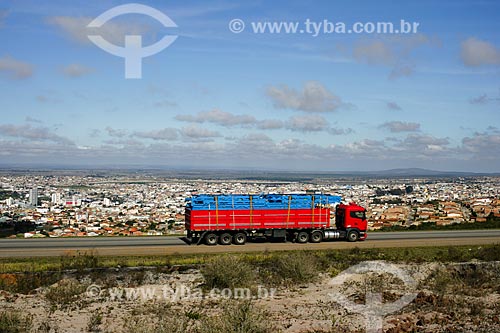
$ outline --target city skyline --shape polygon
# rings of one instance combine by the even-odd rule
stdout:
[[[177,28],[165,28],[153,19],[142,15],[127,15],[112,20],[97,31],[110,41],[122,46],[125,34],[141,34],[145,45],[153,44],[165,35],[178,35],[176,41],[164,51],[142,60],[142,79],[124,79],[124,59],[104,52],[88,40],[88,23],[103,12],[128,1],[52,1],[43,7],[31,0],[19,2],[7,0],[0,5],[0,39],[4,48],[0,55],[0,153],[2,164],[20,165],[101,166],[140,166],[241,169],[262,169],[304,171],[367,171],[403,168],[480,172],[500,172],[500,41],[499,4],[493,1],[455,1],[407,3],[376,2],[318,1],[310,5],[300,2],[181,2],[140,1],[168,15],[177,24]],[[251,30],[255,22],[298,22],[303,25],[308,20],[316,22],[345,22],[348,27],[355,22],[418,22],[418,32],[405,34],[359,34],[257,33]],[[231,32],[229,23],[238,18],[247,24],[241,33]]]

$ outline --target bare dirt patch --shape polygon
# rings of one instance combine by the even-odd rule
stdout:
[[[165,270],[154,268],[107,269],[96,272],[70,272],[49,286],[39,287],[24,294],[0,290],[0,332],[271,332],[365,332],[364,316],[340,305],[335,295],[343,293],[352,304],[365,304],[367,295],[379,293],[382,304],[396,302],[407,290],[400,279],[385,273],[354,276],[341,286],[330,283],[337,272],[308,270],[304,272],[292,267],[280,268],[283,263],[268,262],[258,267],[246,266],[245,270],[255,269],[251,273],[235,270],[228,280],[218,281],[221,276],[213,268],[220,264],[231,271],[231,261],[226,258],[218,262],[210,262],[211,269]],[[397,264],[417,282],[414,299],[401,309],[384,317],[383,326],[385,332],[459,332],[472,331],[491,332],[500,331],[500,262],[453,263]],[[235,292],[241,287],[241,291],[248,290],[248,294]],[[275,274],[287,275],[279,278]],[[208,275],[213,279],[207,282]]]

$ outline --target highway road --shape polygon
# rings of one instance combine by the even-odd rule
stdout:
[[[343,241],[333,241],[316,244],[272,243],[248,243],[243,246],[232,245],[211,247],[204,245],[189,245],[180,238],[176,237],[108,237],[64,238],[14,239],[0,239],[0,257],[17,257],[56,256],[70,254],[74,254],[79,251],[93,251],[100,255],[156,255],[182,253],[250,252],[267,250],[274,251],[300,249],[334,249],[358,247],[363,248],[388,247],[430,246],[445,245],[472,245],[500,243],[500,230],[445,231],[399,232],[375,232],[369,233],[368,240],[361,242],[351,243]]]

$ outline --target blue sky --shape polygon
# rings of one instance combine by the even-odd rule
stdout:
[[[126,34],[142,35],[144,45],[153,44],[167,34],[179,36],[167,49],[142,60],[142,79],[125,79],[124,59],[105,52],[88,40],[90,21],[110,8],[128,3],[124,1],[47,1],[42,8],[35,0],[3,0],[0,7],[0,164],[24,164],[86,166],[127,166],[276,169],[306,171],[374,170],[408,167],[479,172],[500,172],[500,4],[496,1],[376,1],[141,1],[165,14],[177,24],[177,28],[166,28],[153,18],[137,14],[118,16],[95,31],[113,44],[123,45]],[[419,23],[417,34],[358,34],[322,33],[316,36],[306,33],[254,33],[251,26],[257,22],[297,22],[301,30],[307,21],[343,23],[349,28],[356,22],[390,22],[399,27],[400,20]],[[229,24],[234,18],[245,22],[245,31],[236,34],[230,31]]]

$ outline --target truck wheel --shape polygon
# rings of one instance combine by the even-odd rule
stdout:
[[[359,233],[357,231],[353,230],[351,230],[347,235],[347,240],[350,242],[355,242],[359,240]]]
[[[208,245],[212,246],[217,244],[217,235],[213,233],[207,233],[205,237],[205,241],[206,245]]]
[[[297,238],[297,242],[300,243],[306,243],[308,241],[309,237],[308,233],[304,231],[302,231],[298,233]]]
[[[232,237],[229,233],[225,233],[219,236],[219,243],[222,245],[230,245],[232,242]]]
[[[310,242],[313,243],[320,243],[323,239],[323,235],[321,231],[317,230],[315,231],[313,231],[310,236]]]
[[[233,240],[234,244],[237,245],[244,245],[246,242],[246,238],[247,238],[245,234],[243,233],[238,233],[234,235]]]

